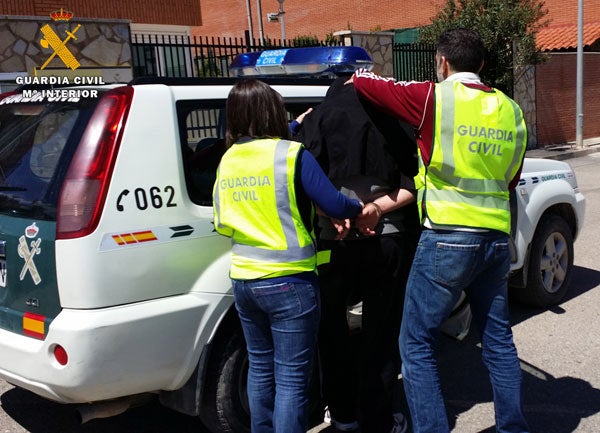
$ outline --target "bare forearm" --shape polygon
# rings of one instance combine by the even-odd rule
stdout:
[[[391,193],[380,197],[372,201],[381,209],[383,214],[391,212],[400,208],[408,204],[413,203],[416,199],[416,193],[405,189],[397,189]]]
[[[383,214],[391,212],[415,201],[417,194],[413,191],[399,188],[392,193],[379,197],[371,202],[365,204],[361,214],[356,219],[356,227],[365,235],[375,235],[374,228],[381,218]]]

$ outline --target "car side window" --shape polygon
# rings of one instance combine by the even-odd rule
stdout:
[[[225,101],[179,101],[177,106],[182,154],[186,184],[189,196],[193,203],[203,206],[211,206],[213,186],[216,178],[216,171],[221,158],[225,151]]]
[[[177,102],[177,108],[182,156],[187,189],[189,197],[193,203],[203,206],[211,206],[213,187],[216,177],[216,171],[222,156],[225,152],[225,100],[203,100],[193,101],[187,100]],[[303,98],[299,100],[286,100],[286,108],[290,122],[309,108],[318,104],[320,100]]]

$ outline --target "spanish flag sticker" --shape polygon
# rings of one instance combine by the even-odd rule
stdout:
[[[150,230],[145,230],[147,231],[142,231],[130,233],[126,233],[114,235],[112,237],[117,244],[122,245],[140,243],[145,242],[154,241],[158,240],[154,233]]]
[[[23,333],[28,336],[40,339],[44,339],[45,333],[45,316],[44,316],[29,312],[25,312],[23,318]]]

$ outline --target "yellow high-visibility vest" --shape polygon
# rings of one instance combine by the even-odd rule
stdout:
[[[313,233],[304,226],[296,201],[295,176],[298,156],[302,147],[301,143],[286,140],[270,139],[258,139],[234,144],[224,155],[219,166],[213,192],[214,206],[214,222],[216,231],[233,239],[230,278],[241,279],[269,278],[316,270],[316,251]]]
[[[521,109],[514,101],[497,89],[488,92],[468,87],[458,81],[445,81],[435,86],[435,119],[432,151],[429,164],[425,165],[421,159],[417,179],[419,208],[423,218],[427,217],[434,225],[443,225],[490,229],[510,233],[510,214],[508,185],[519,169],[526,147],[526,127]]]

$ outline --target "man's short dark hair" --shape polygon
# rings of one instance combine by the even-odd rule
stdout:
[[[438,55],[444,56],[456,72],[471,72],[478,73],[480,69],[485,56],[485,50],[483,42],[479,34],[475,31],[463,28],[453,28],[445,31],[438,37],[437,48]]]

